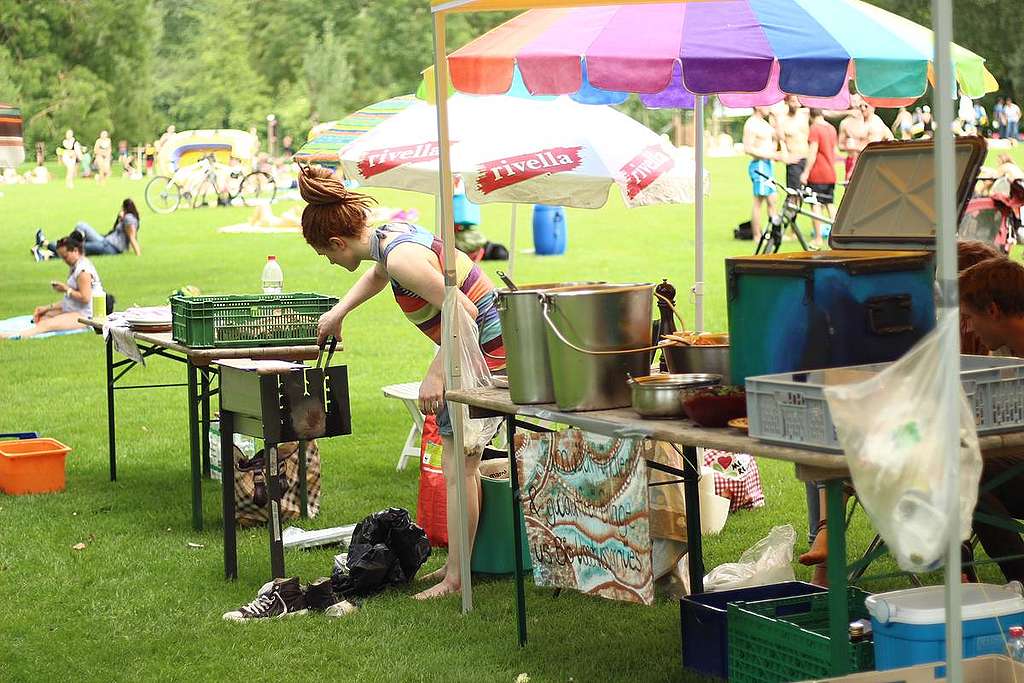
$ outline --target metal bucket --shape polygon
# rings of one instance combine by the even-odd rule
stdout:
[[[510,397],[512,402],[518,404],[545,404],[554,402],[555,398],[540,299],[539,294],[548,290],[602,284],[593,282],[574,283],[547,283],[522,285],[516,291],[505,288],[496,290],[497,308],[501,322]]]
[[[612,409],[631,406],[631,392],[627,380],[628,376],[641,377],[649,374],[649,352],[652,341],[652,309],[654,284],[607,285],[550,290],[540,295],[544,319],[555,401],[560,409],[576,411]]]
[[[721,375],[727,383],[731,377],[730,366],[730,345],[723,345],[665,346],[663,350],[669,371],[673,374],[681,374],[704,373]]]

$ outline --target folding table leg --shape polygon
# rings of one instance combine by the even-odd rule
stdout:
[[[268,525],[270,545],[270,554],[272,578],[283,578],[285,574],[280,509],[281,491],[279,483],[279,469],[277,444],[266,443],[264,451],[268,494]]]
[[[202,461],[202,475],[207,478],[211,477],[210,449],[209,444],[210,422],[211,415],[210,410],[210,370],[207,366],[200,369],[201,383],[201,419],[202,429],[200,429]]]
[[[105,347],[106,367],[106,382],[107,404],[109,471],[111,481],[116,481],[116,438],[115,415],[114,388],[113,347],[113,340],[111,335],[106,341]]]
[[[202,503],[202,466],[199,439],[198,416],[198,368],[187,360],[188,396],[188,422],[192,484],[192,508],[193,528],[200,532],[203,528]]]
[[[699,490],[700,468],[698,461],[697,449],[693,447],[683,447],[684,465],[684,477],[685,509],[687,525],[687,548],[690,588],[691,594],[704,593],[703,581],[704,571],[700,514],[700,497]]]
[[[225,579],[237,579],[237,557],[235,513],[233,433],[234,427],[234,415],[229,411],[221,411],[220,419],[221,439],[222,504]]]
[[[828,594],[831,672],[832,676],[842,676],[848,674],[849,664],[849,608],[847,591],[845,521],[845,505],[842,479],[826,480],[826,500],[828,545],[827,576],[829,585]]]
[[[516,461],[515,444],[515,415],[506,416],[506,426],[508,445],[508,452],[510,467],[510,483],[512,491],[512,516],[514,551],[514,581],[516,593],[516,598],[518,633],[518,642],[520,647],[526,646],[527,640],[526,604],[524,581],[524,571],[522,558],[523,542],[519,520],[521,519],[521,494]]]

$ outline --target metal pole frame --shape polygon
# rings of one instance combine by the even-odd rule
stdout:
[[[442,311],[442,327],[441,352],[444,360],[446,388],[461,387],[461,370],[459,356],[455,351],[460,343],[454,317],[457,311],[458,298],[452,198],[453,186],[448,117],[448,66],[446,58],[446,25],[444,12],[433,13],[434,72],[438,126],[439,164],[439,218],[443,243],[445,295]],[[472,610],[472,593],[467,515],[467,503],[463,433],[463,407],[450,401],[447,405],[453,428],[456,498],[458,526],[456,533],[459,541],[460,581],[463,613]]]
[[[940,321],[949,315],[959,316],[959,301],[954,227],[957,217],[956,204],[954,142],[952,134],[954,81],[952,68],[951,43],[953,37],[952,0],[931,0],[934,37],[933,68],[935,73],[934,104],[936,117],[935,146],[936,273],[940,296]],[[947,678],[952,683],[960,683],[963,679],[962,650],[962,616],[959,489],[959,434],[958,395],[944,397],[939,409],[944,414],[940,423],[947,434],[941,439],[948,492],[948,532],[945,574],[946,642]],[[941,350],[952,373],[959,373],[959,350],[954,339]],[[954,381],[959,385],[958,375]]]
[[[704,190],[703,183],[704,161],[704,96],[698,94],[695,98],[694,111],[694,126],[695,136],[694,145],[695,167],[695,252],[694,291],[695,306],[694,329],[698,332],[704,331]]]

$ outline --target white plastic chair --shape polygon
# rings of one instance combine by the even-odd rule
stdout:
[[[397,399],[403,402],[411,417],[413,422],[397,463],[396,468],[399,472],[404,470],[410,458],[418,461],[420,450],[424,419],[417,406],[417,402],[419,394],[420,382],[389,385],[382,388],[383,394],[387,397]]]

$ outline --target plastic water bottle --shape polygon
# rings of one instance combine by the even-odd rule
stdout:
[[[1006,644],[1007,654],[1013,659],[1018,662],[1024,662],[1024,627],[1018,626],[1011,626],[1008,631],[1008,638]]]
[[[264,267],[261,278],[262,290],[264,294],[279,294],[283,292],[283,272],[275,256],[271,255],[267,257],[267,262]]]

